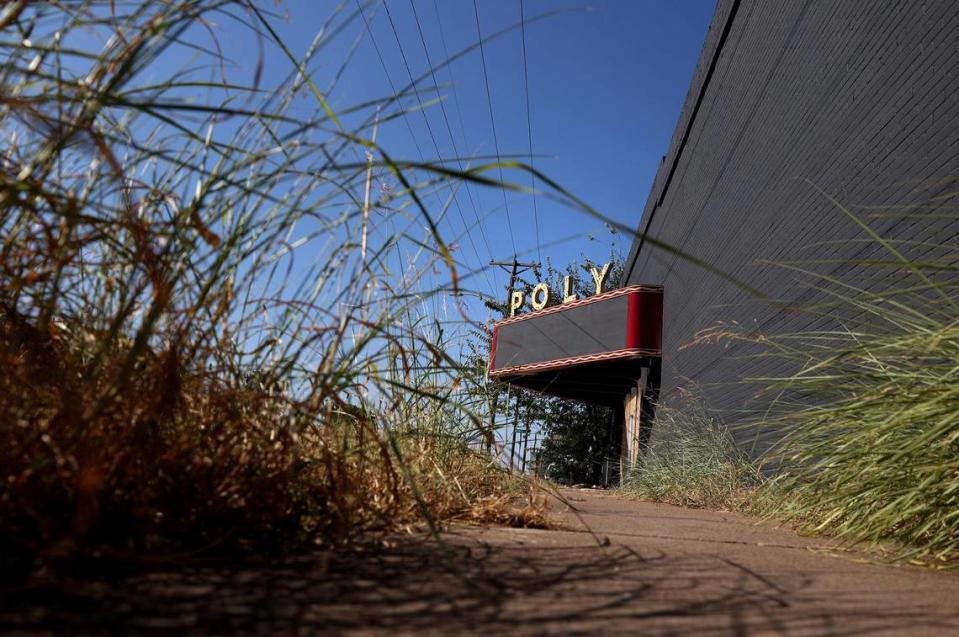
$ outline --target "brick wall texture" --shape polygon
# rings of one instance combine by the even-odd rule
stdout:
[[[864,263],[890,255],[822,193],[827,193],[913,260],[942,257],[942,246],[956,247],[959,232],[959,3],[954,0],[863,2],[851,0],[720,0],[678,124],[645,206],[639,230],[704,261],[773,298],[807,305],[828,299],[828,290],[814,289],[796,268],[812,270],[873,291],[908,284],[909,273]],[[665,286],[663,394],[667,403],[695,393],[728,424],[742,423],[769,404],[769,396],[742,379],[787,373],[786,363],[770,358],[755,358],[747,346],[689,345],[699,331],[726,321],[770,333],[797,333],[870,319],[846,310],[816,314],[781,308],[667,250],[637,238],[627,262],[626,283],[657,283]],[[754,449],[767,444],[766,433],[734,427],[739,444]]]

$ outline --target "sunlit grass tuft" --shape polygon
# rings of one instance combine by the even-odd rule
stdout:
[[[307,54],[296,59],[271,25],[283,17],[247,3],[212,1],[9,3],[0,12],[0,231],[0,554],[4,573],[89,558],[157,561],[209,553],[278,550],[295,546],[333,546],[470,513],[515,490],[498,466],[470,449],[487,434],[472,411],[469,384],[485,382],[460,366],[447,339],[453,331],[431,307],[433,299],[452,290],[470,295],[469,280],[439,232],[449,181],[461,176],[434,166],[394,162],[372,139],[373,127],[401,116],[409,92],[334,110],[328,96],[351,70],[347,53],[324,83],[309,75],[333,36],[358,19],[355,11],[331,10]],[[260,76],[263,55],[290,56],[285,77]],[[260,55],[229,59],[237,40]],[[455,297],[452,324],[463,319]],[[235,30],[221,42],[223,23]]]
[[[820,290],[828,291],[827,302],[807,310],[831,318],[835,327],[792,334],[748,334],[730,329],[723,338],[760,346],[764,356],[780,357],[794,372],[778,378],[751,378],[778,398],[763,419],[751,425],[781,440],[763,459],[773,479],[756,504],[756,511],[795,522],[806,532],[822,533],[873,546],[892,559],[943,567],[959,567],[959,291],[955,277],[959,254],[954,243],[921,245],[929,253],[920,260],[909,258],[894,244],[883,239],[857,219],[888,257],[857,265],[875,273],[893,273],[895,283],[878,292],[858,289],[847,281],[803,271]],[[850,212],[835,202],[839,211],[855,219]]]
[[[646,500],[683,506],[734,509],[739,508],[760,483],[760,477],[747,456],[736,447],[727,429],[701,406],[692,402],[684,406],[659,410],[656,417],[654,440],[650,447],[642,451],[639,462],[631,470],[626,485],[627,493]]]

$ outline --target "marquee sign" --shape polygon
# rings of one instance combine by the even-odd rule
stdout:
[[[633,285],[581,299],[570,300],[560,305],[544,307],[542,291],[538,296],[534,287],[533,300],[545,308],[535,312],[511,316],[493,324],[489,376],[500,379],[549,372],[606,361],[620,361],[661,356],[662,326],[662,286]],[[600,271],[594,271],[594,279],[599,291],[608,272],[607,266]],[[518,309],[521,305],[512,300],[510,304]]]
[[[551,300],[551,291],[547,284],[540,282],[533,287],[530,296],[530,302],[533,310],[538,311],[547,307]],[[599,271],[594,267],[589,267],[594,282],[596,295],[601,294],[609,274],[611,263],[606,263]],[[510,298],[510,317],[515,317],[517,312],[525,305],[525,294],[521,291],[512,291]],[[569,303],[577,300],[577,296],[573,291],[572,276],[565,276],[563,282],[563,290],[562,303]]]

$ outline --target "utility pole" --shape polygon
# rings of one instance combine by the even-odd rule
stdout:
[[[518,275],[540,265],[539,263],[522,263],[518,261],[515,255],[511,261],[490,261],[490,265],[500,267],[511,273],[507,291],[506,307],[509,307],[510,295],[512,294]],[[504,319],[506,316],[506,311],[504,311]]]
[[[516,438],[519,410],[519,398],[517,395],[515,406],[513,423],[512,428],[512,438],[509,461],[509,467],[510,473],[512,473],[516,449]]]
[[[509,308],[510,298],[516,283],[517,277],[521,274],[539,265],[539,263],[522,263],[518,261],[515,253],[511,261],[499,261],[491,260],[489,265],[500,267],[508,271],[510,276],[504,308]],[[496,429],[496,419],[498,403],[498,393],[494,393],[491,403],[490,420],[491,440]],[[506,407],[508,410],[509,394],[509,389],[507,389]],[[508,314],[508,309],[503,309],[503,317],[506,318]],[[512,469],[513,458],[511,452],[510,461],[510,469]],[[515,432],[514,430],[513,441],[513,447],[515,450]],[[517,411],[519,397],[517,392]]]
[[[527,457],[529,446],[529,438],[531,431],[531,424],[528,418],[527,420],[524,431],[522,446],[522,466],[521,473],[525,474],[527,465]]]

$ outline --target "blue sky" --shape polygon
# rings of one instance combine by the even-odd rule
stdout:
[[[490,117],[491,104],[501,155],[527,160],[531,133],[535,167],[609,217],[632,228],[638,224],[651,183],[671,137],[715,6],[712,0],[663,1],[597,0],[587,9],[580,0],[524,0],[527,19],[551,10],[555,15],[527,24],[526,39],[530,110],[527,114],[521,29],[485,41],[486,75],[477,49],[436,72],[437,91],[430,75],[420,86],[427,106],[381,125],[377,141],[396,159],[416,160],[454,157],[454,143],[464,161],[496,154]],[[306,69],[350,131],[358,121],[348,108],[389,96],[416,77],[478,41],[474,0],[360,0],[370,29],[356,13],[357,0],[258,2],[272,12],[268,21],[298,61],[332,15],[332,30]],[[479,275],[462,280],[463,286],[505,300],[507,273],[488,265],[489,260],[509,260],[515,252],[523,260],[551,259],[559,268],[586,258],[605,262],[613,243],[624,257],[632,237],[610,233],[601,222],[542,197],[537,198],[538,225],[534,219],[534,198],[524,193],[509,193],[504,207],[503,191],[476,186],[457,190],[455,206],[440,220],[440,233],[453,242],[461,273],[474,269]],[[135,84],[143,87],[166,79],[226,81],[247,86],[262,63],[261,99],[288,80],[295,67],[275,42],[254,35],[249,24],[260,25],[239,7],[233,12],[214,12],[207,23],[191,25],[188,37],[204,50],[174,46],[141,73]],[[332,233],[313,218],[291,228],[282,245],[264,245],[263,272],[245,262],[237,276],[252,273],[258,285],[270,286],[276,269],[288,291],[311,287],[318,280],[316,266],[333,262],[328,255],[355,238],[362,191],[347,197],[324,175],[310,171],[327,163],[314,149],[294,179],[275,186],[308,199],[333,191],[338,198],[319,215],[347,219]],[[425,272],[426,281],[409,297],[425,311],[416,315],[426,326],[488,320],[490,312],[468,295],[461,315],[444,295],[423,293],[444,286],[450,271],[420,263],[422,229],[416,229],[382,260],[401,280],[388,282],[402,291],[409,271]],[[214,128],[219,142],[233,144],[251,118],[216,118],[176,111],[177,123],[202,137]],[[520,21],[520,0],[475,0],[484,39]],[[253,290],[272,304],[251,319],[247,338],[260,340],[288,329],[286,304],[271,302],[282,290]],[[218,107],[225,98],[231,107],[257,107],[249,92],[191,86],[172,89],[170,98]],[[383,239],[423,219],[392,202],[371,214],[380,246],[391,244]],[[341,291],[355,288],[358,258],[351,256],[316,307],[336,316]],[[199,181],[190,164],[177,172],[180,201],[190,201]],[[312,122],[317,100],[305,90],[294,98],[291,111]],[[342,159],[357,163],[349,188],[361,185],[366,163],[358,146]],[[255,126],[257,150],[276,151],[272,139]],[[308,142],[313,133],[325,144],[335,132],[319,126],[299,135]],[[94,30],[75,34],[79,46],[110,35]],[[147,183],[157,163],[139,161],[136,169]],[[530,174],[507,170],[504,178],[529,186]],[[145,117],[132,127],[146,136],[157,123]],[[426,196],[430,213],[440,215],[443,197]],[[384,170],[377,176],[377,188],[398,186]],[[244,205],[267,216],[269,206],[258,199]],[[210,214],[234,219],[234,209],[212,207]],[[186,139],[185,149],[197,153],[204,144]],[[225,64],[211,64],[212,52],[222,50]],[[89,61],[81,58],[69,62],[82,73]],[[171,133],[169,124],[161,125],[159,136]],[[404,100],[406,108],[417,109],[416,100]],[[50,29],[64,18],[53,14]],[[370,296],[383,288],[368,287]]]
[[[598,0],[589,5],[571,0],[524,0],[526,19],[551,10],[559,13],[526,26],[527,65],[534,165],[603,213],[630,226],[637,224],[651,184],[672,133],[715,6],[712,0],[661,2],[634,0]],[[414,77],[430,69],[413,13],[414,5],[433,66],[478,40],[473,0],[412,0],[388,0],[389,17],[380,2],[364,3],[364,12],[386,65],[385,72],[363,23],[358,19],[336,36],[310,68],[320,87],[325,86],[355,41],[355,55],[328,99],[335,109],[392,93],[389,80],[399,89],[409,83],[404,54]],[[487,293],[505,294],[506,273],[483,265],[491,259],[510,260],[514,244],[521,260],[551,259],[558,265],[581,261],[581,255],[604,261],[613,242],[624,256],[630,244],[629,236],[609,234],[602,223],[539,196],[536,201],[538,225],[531,196],[511,193],[505,205],[501,192],[475,187],[457,191],[461,214],[452,207],[440,227],[448,237],[457,237],[471,224],[470,236],[459,239],[457,256],[462,262],[489,270],[469,283]],[[529,152],[521,31],[517,29],[484,44],[491,100],[500,154],[523,157]],[[480,52],[474,51],[436,73],[459,155],[480,156],[496,154]],[[401,120],[392,121],[380,128],[378,140],[396,158],[419,159],[416,144],[427,159],[455,155],[440,105],[433,103]],[[295,55],[301,55],[336,4],[303,0],[278,5],[286,15],[275,24]],[[477,0],[480,24],[484,37],[520,21],[520,0]],[[291,64],[276,51],[267,51],[264,78],[286,76]],[[227,43],[240,64],[257,59],[251,41]],[[505,179],[528,185],[528,174],[506,173]],[[436,96],[431,79],[421,85],[426,101]],[[355,10],[355,2],[347,0],[346,10]],[[437,143],[434,149],[426,119]]]
[[[672,135],[714,8],[714,0],[653,1],[637,0],[475,0],[292,0],[258,3],[293,57],[301,61],[319,32],[327,29],[322,45],[306,69],[350,131],[362,117],[347,113],[351,107],[387,97],[406,87],[412,77],[427,76],[419,85],[424,107],[415,99],[405,99],[406,116],[382,124],[376,141],[397,160],[429,161],[459,157],[464,165],[490,162],[499,149],[499,156],[529,161],[531,138],[534,166],[608,217],[633,228],[638,224],[651,184]],[[612,234],[602,222],[547,198],[514,193],[473,185],[460,187],[438,226],[445,240],[453,243],[462,287],[506,300],[507,272],[487,265],[490,260],[507,261],[516,253],[522,261],[551,261],[560,268],[587,258],[603,263],[613,249],[625,257],[632,240],[626,233]],[[223,68],[186,47],[170,48],[140,81],[161,81],[168,74],[249,85],[259,68],[262,90],[280,86],[295,72],[292,62],[269,37],[257,38],[249,27],[257,21],[239,9],[234,13],[212,13],[210,22],[192,27],[193,40],[210,50],[221,50],[227,62]],[[404,218],[384,210],[376,219],[379,241],[420,221],[414,213]],[[448,270],[428,267],[423,289],[432,291],[449,283]],[[292,112],[315,113],[319,105],[305,90],[295,100]],[[444,66],[445,60],[478,43],[477,15],[484,43],[486,74],[478,48]],[[433,215],[439,216],[452,188],[423,200]],[[204,98],[179,91],[181,100],[218,104],[223,95],[212,88]],[[217,127],[217,137],[228,143],[240,122],[229,118]],[[506,170],[504,179],[531,187],[529,173]],[[431,313],[441,320],[459,320],[458,312],[439,314],[439,299],[430,298]],[[521,4],[528,22],[525,29],[529,103],[527,111]],[[400,186],[385,170],[378,173],[376,188]],[[467,300],[471,319],[488,319],[482,306]],[[207,124],[186,117],[181,121],[202,133]],[[363,162],[359,147],[345,160]],[[292,228],[291,241],[310,229]],[[305,251],[328,249],[314,242]],[[397,253],[397,267],[410,255]],[[243,106],[235,95],[228,104]]]

